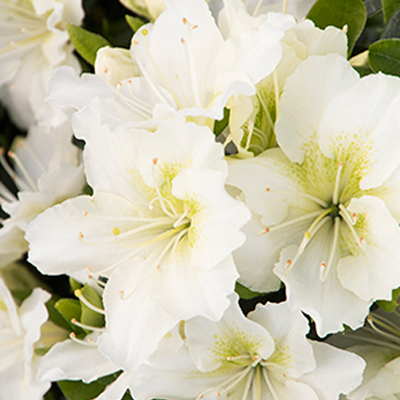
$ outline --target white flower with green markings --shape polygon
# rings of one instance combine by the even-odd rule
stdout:
[[[392,290],[400,285],[400,231],[398,225],[400,218],[400,159],[398,155],[400,151],[400,122],[397,112],[400,102],[400,82],[398,78],[380,74],[360,79],[344,58],[334,55],[309,57],[287,81],[281,100],[280,114],[276,126],[276,134],[280,148],[268,150],[255,158],[231,163],[229,182],[242,190],[246,202],[253,213],[253,220],[245,229],[248,238],[245,246],[237,251],[236,258],[242,283],[256,291],[276,290],[279,286],[279,277],[286,285],[290,304],[310,314],[316,322],[318,332],[322,335],[342,329],[342,322],[356,328],[361,325],[371,303],[377,299],[390,299]]]
[[[144,366],[134,375],[131,387],[132,395],[139,400],[148,400],[154,398],[180,399],[195,400],[227,399],[238,400],[246,399],[279,400],[337,400],[340,393],[348,393],[360,383],[365,364],[361,358],[351,353],[340,350],[323,343],[312,342],[305,337],[308,330],[308,323],[299,310],[292,312],[286,304],[276,304],[258,305],[255,311],[244,317],[237,304],[236,296],[231,296],[232,303],[220,321],[213,322],[202,317],[198,317],[181,324],[180,332],[183,342],[181,349],[169,344],[173,338],[167,336],[163,341],[160,350],[151,357],[150,366]]]
[[[62,65],[71,66],[77,73],[81,70],[78,61],[72,53],[74,48],[69,42],[69,37],[65,27],[66,23],[80,25],[84,14],[80,0],[0,0],[0,101],[7,107],[15,124],[23,129],[27,129],[39,119],[48,119],[52,110],[44,103],[49,79],[54,69]]]
[[[49,274],[74,273],[86,269],[88,274],[109,277],[104,296],[107,319],[106,332],[100,337],[100,349],[116,364],[130,370],[139,365],[155,348],[159,340],[180,320],[201,314],[214,320],[220,319],[229,302],[227,297],[234,289],[237,272],[230,253],[244,243],[245,237],[239,230],[251,217],[245,205],[229,196],[224,188],[227,171],[227,165],[223,158],[223,146],[214,142],[215,136],[207,127],[200,127],[192,123],[185,123],[183,119],[172,119],[161,124],[155,133],[137,129],[128,124],[111,131],[104,125],[97,125],[92,121],[87,121],[85,154],[87,180],[94,190],[94,196],[81,196],[49,209],[37,218],[29,227],[27,237],[30,244],[30,261],[43,272]]]
[[[237,37],[225,39],[211,14],[206,2],[202,0],[167,0],[165,10],[154,23],[142,26],[134,35],[130,49],[132,62],[139,73],[126,78],[125,74],[129,69],[129,63],[125,58],[119,74],[113,62],[110,69],[105,63],[97,63],[104,68],[94,74],[84,74],[81,79],[68,68],[60,68],[55,74],[50,85],[50,101],[74,107],[80,111],[76,117],[80,119],[92,119],[96,117],[96,110],[102,108],[102,121],[111,125],[125,121],[135,122],[138,126],[155,128],[159,122],[177,115],[185,116],[188,120],[213,127],[214,121],[222,119],[224,114],[224,108],[231,97],[238,94],[251,95],[255,93],[255,84],[273,71],[281,57],[281,46],[280,41],[284,33],[283,25],[288,24],[294,25],[293,18],[283,14],[268,20]],[[121,80],[115,85],[110,84],[116,76]],[[112,75],[113,79],[102,79],[108,75]]]

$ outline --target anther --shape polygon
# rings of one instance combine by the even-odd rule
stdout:
[[[153,165],[156,165],[158,161],[158,158],[154,158],[152,159]]]
[[[84,216],[87,216],[88,215],[88,211],[85,210],[83,213]]]
[[[113,232],[114,235],[116,236],[120,234],[121,232],[119,228],[118,227],[114,227]]]
[[[141,32],[143,36],[147,36],[148,34],[148,30],[147,29],[143,29]]]
[[[290,259],[286,261],[286,263],[285,267],[288,268],[291,266],[292,262]]]
[[[180,41],[183,45],[185,42],[186,41],[182,38],[181,37]]]
[[[187,23],[187,19],[184,17],[182,20],[183,24],[186,25]]]
[[[83,240],[84,236],[82,232],[80,231],[78,234],[80,239]]]
[[[120,82],[118,82],[117,87],[117,89],[121,89],[122,87],[122,83]]]
[[[266,188],[265,189],[266,192],[270,192],[271,189],[268,187]]]
[[[343,31],[346,35],[348,32],[348,26],[346,23],[342,28],[342,33]]]
[[[134,45],[138,45],[139,43],[137,40],[133,40],[133,43]]]
[[[198,28],[198,25],[195,25],[191,28],[194,30]]]
[[[105,72],[107,74],[109,70],[105,65],[103,72],[104,70],[104,74]]]

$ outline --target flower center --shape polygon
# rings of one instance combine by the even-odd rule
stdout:
[[[325,281],[334,262],[335,255],[339,249],[339,241],[341,230],[345,227],[349,230],[352,243],[349,246],[355,242],[357,247],[364,253],[366,244],[364,238],[357,233],[355,226],[357,219],[357,215],[348,211],[345,205],[340,203],[342,173],[344,168],[344,163],[339,161],[337,169],[332,192],[332,197],[329,203],[308,193],[300,192],[295,195],[306,198],[314,202],[321,209],[304,214],[301,216],[274,226],[271,228],[267,227],[258,234],[264,234],[272,232],[279,229],[285,228],[309,221],[312,221],[305,233],[296,253],[293,259],[286,260],[286,275],[293,268],[309,245],[324,225],[333,223],[333,231],[331,235],[332,241],[326,260],[321,261],[319,268],[319,274],[321,282]],[[293,195],[291,192],[273,191],[269,188],[265,188],[267,192],[290,194]]]

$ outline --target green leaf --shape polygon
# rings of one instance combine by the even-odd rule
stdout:
[[[390,301],[382,300],[378,300],[376,303],[385,311],[390,313],[394,312],[396,308],[398,305],[398,300],[400,296],[400,287],[398,288],[393,290],[392,293],[392,298]]]
[[[224,108],[224,115],[222,119],[220,120],[216,120],[214,124],[214,134],[217,136],[226,128],[229,122],[230,109]]]
[[[382,0],[382,3],[384,18],[386,24],[392,16],[396,10],[400,5],[400,0]]]
[[[145,24],[147,23],[141,19],[137,17],[133,17],[129,15],[126,15],[125,18],[127,22],[134,32],[138,31],[139,28]]]
[[[106,39],[99,35],[88,31],[75,25],[66,23],[66,27],[71,41],[77,51],[89,64],[94,65],[96,57],[97,52],[100,48],[111,45]]]
[[[371,69],[375,72],[381,71],[382,72],[393,75],[400,76],[400,39],[384,39],[379,41],[372,44],[369,48],[369,53],[368,58]]]
[[[72,323],[71,320],[75,318],[75,319],[79,321],[81,316],[81,306],[79,300],[67,299],[61,299],[56,302],[54,306],[57,310],[63,317],[68,324],[69,328],[78,335],[80,336],[84,335],[84,331]]]
[[[346,25],[348,26],[348,30],[347,34],[348,38],[348,54],[350,55],[358,38],[362,32],[367,20],[367,14],[365,6],[362,0],[317,0],[309,12],[307,18],[312,20],[319,28],[323,29],[330,25],[334,26],[341,29]]]
[[[62,392],[67,400],[91,400],[95,398],[111,383],[116,380],[120,373],[116,373],[103,377],[91,383],[87,384],[80,381],[58,381],[57,383]]]
[[[265,293],[255,292],[252,291],[241,284],[237,282],[236,281],[235,291],[239,296],[242,299],[247,299],[245,300],[253,299],[253,298],[265,295]]]
[[[105,324],[104,315],[98,313],[94,311],[81,302],[81,306],[82,312],[80,321],[84,324],[96,327],[103,327]],[[101,298],[99,294],[97,294],[95,290],[87,284],[81,289],[82,296],[86,298],[86,300],[95,306],[99,308],[103,309],[103,306]]]
[[[382,39],[395,38],[400,38],[400,7],[398,7],[389,20],[381,36]]]

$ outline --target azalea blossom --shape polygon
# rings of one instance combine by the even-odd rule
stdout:
[[[347,38],[345,32],[332,26],[322,30],[316,27],[312,21],[306,20],[294,25],[288,24],[284,26],[285,34],[281,40],[282,50],[282,56],[276,68],[263,79],[256,84],[257,93],[253,96],[238,95],[235,100],[228,103],[230,110],[229,126],[231,135],[238,152],[235,157],[244,158],[259,154],[266,149],[276,146],[276,141],[274,125],[279,112],[279,100],[288,77],[292,75],[300,63],[313,55],[323,55],[334,53],[347,57]],[[218,24],[227,37],[235,36],[255,24],[259,24],[266,19],[268,14],[259,13],[255,17],[241,0],[226,2],[225,6],[218,15]]]
[[[33,293],[25,300],[18,309],[9,291],[2,280],[0,279],[0,354],[1,358],[0,371],[0,398],[8,398],[24,400],[41,400],[45,392],[50,388],[50,381],[39,383],[36,378],[38,356],[35,355],[34,351],[35,347],[40,347],[41,329],[47,320],[48,314],[44,303],[50,298],[49,294],[38,288],[34,289]]]
[[[200,127],[192,123],[186,124],[183,119],[173,119],[162,123],[155,133],[136,129],[130,124],[122,125],[112,131],[105,125],[97,125],[92,121],[86,121],[84,155],[88,182],[94,190],[94,195],[77,197],[45,211],[28,227],[27,238],[30,243],[29,260],[45,274],[73,273],[86,269],[89,275],[109,277],[104,296],[107,323],[106,330],[99,339],[100,350],[118,366],[131,371],[140,365],[155,348],[159,340],[180,320],[202,315],[217,321],[229,303],[227,296],[233,291],[237,273],[230,253],[244,242],[245,236],[238,230],[249,220],[249,212],[245,206],[228,195],[224,188],[227,166],[223,158],[223,146],[214,142],[214,134],[206,127]]]
[[[276,134],[280,148],[268,150],[255,158],[231,163],[229,182],[241,189],[246,203],[253,212],[253,220],[246,226],[247,242],[235,255],[242,283],[256,291],[276,290],[279,286],[279,277],[286,285],[290,304],[310,314],[316,322],[319,335],[341,330],[343,322],[354,328],[361,325],[373,300],[391,298],[392,289],[400,285],[400,264],[399,197],[399,122],[396,111],[400,103],[400,82],[398,78],[380,74],[360,79],[344,58],[334,55],[322,57],[313,56],[304,61],[287,81],[280,103],[280,112],[276,127]]]
[[[79,25],[83,18],[83,10],[81,6],[81,0],[0,0],[0,71],[0,100],[7,108],[15,124],[25,130],[42,118],[46,119],[51,111],[49,106],[44,105],[48,81],[53,70],[60,65],[67,65],[72,67],[75,71],[80,72],[79,62],[72,54],[73,46],[68,43],[69,37],[65,27],[66,22]]]
[[[355,331],[348,331],[343,334],[333,336],[328,339],[330,343],[341,348],[344,348],[361,356],[366,361],[366,368],[363,375],[363,381],[360,386],[347,395],[346,399],[353,400],[396,400],[400,398],[400,318],[399,307],[394,312],[388,313],[380,309],[371,312],[368,317],[365,326]]]
[[[10,191],[4,184],[0,182],[0,202],[2,209],[9,217],[0,221],[1,225],[0,232],[0,268],[20,258],[28,249],[28,245],[24,237],[26,228],[31,221],[48,207],[81,193],[85,183],[82,166],[80,164],[79,149],[71,143],[72,134],[70,124],[67,119],[62,125],[54,129],[36,126],[31,127],[26,138],[17,138],[14,144],[15,150],[9,152],[9,156],[14,163],[14,170],[7,162],[3,149],[0,149],[0,163],[14,182],[19,191],[17,195]]]
[[[135,399],[148,400],[153,398],[180,399],[252,399],[291,400],[295,399],[314,400],[337,400],[340,393],[348,393],[360,383],[363,369],[365,365],[362,359],[348,352],[342,351],[323,343],[312,342],[305,337],[308,330],[308,323],[300,311],[292,312],[286,304],[277,304],[258,305],[255,311],[244,317],[237,304],[237,297],[231,296],[231,305],[219,322],[213,322],[201,317],[194,318],[182,324],[180,330],[183,343],[179,349],[170,336],[165,338],[160,349],[151,357],[150,365],[141,367],[134,376],[131,391]]]
[[[294,19],[286,15],[271,16],[271,21],[266,17],[263,23],[237,37],[225,39],[215,22],[205,1],[167,0],[165,10],[153,24],[146,24],[135,33],[130,50],[132,62],[139,69],[139,76],[135,75],[122,80],[115,86],[96,74],[84,74],[80,79],[70,68],[61,68],[55,74],[50,84],[50,102],[74,107],[80,111],[75,119],[92,119],[97,116],[96,109],[102,109],[101,121],[110,125],[114,125],[126,121],[136,122],[137,126],[155,128],[160,121],[179,115],[203,125],[208,125],[212,128],[215,119],[219,120],[223,118],[223,110],[228,100],[235,94],[251,95],[255,93],[254,84],[273,71],[281,56],[281,47],[280,40],[284,33],[283,27],[289,24],[294,25]],[[111,70],[106,66],[99,75],[124,76],[117,73],[114,64]],[[122,68],[125,72],[126,62]]]

